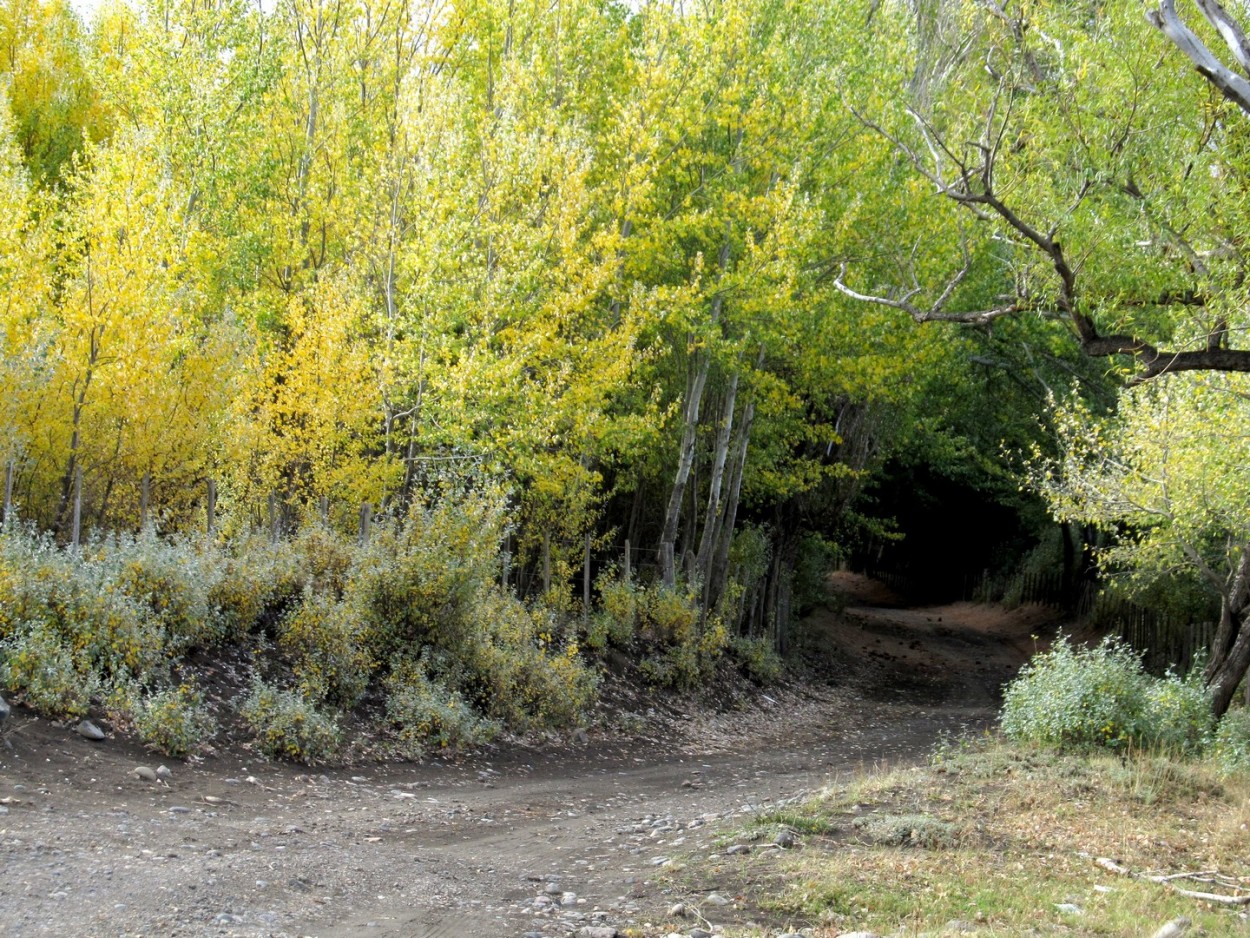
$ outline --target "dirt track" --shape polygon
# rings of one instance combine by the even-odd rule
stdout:
[[[573,933],[583,925],[643,926],[648,934],[667,934],[666,910],[678,899],[693,899],[655,881],[665,858],[713,852],[717,833],[762,806],[802,797],[830,779],[878,762],[907,760],[927,751],[942,735],[976,731],[991,723],[997,688],[1033,650],[1031,635],[1051,625],[1041,609],[1009,612],[964,604],[932,610],[855,605],[890,601],[873,584],[843,575],[835,584],[849,597],[845,614],[821,613],[810,626],[848,676],[839,686],[761,694],[739,711],[713,716],[693,710],[629,741],[592,732],[589,745],[503,750],[457,764],[389,765],[320,772],[223,757],[174,768],[169,785],[140,781],[131,772],[155,760],[121,739],[92,744],[63,728],[14,712],[13,749],[0,752],[0,928],[5,935],[404,935],[416,938]]]

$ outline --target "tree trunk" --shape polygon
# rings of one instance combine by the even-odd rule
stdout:
[[[697,438],[697,431],[703,396],[711,364],[710,354],[695,352],[697,361],[688,381],[683,418],[683,433],[679,451],[678,466],[665,516],[659,552],[663,582],[671,584],[675,581],[674,559],[676,539],[686,488],[694,461]],[[723,296],[718,293],[712,301],[710,324],[718,324],[723,307]],[[718,264],[722,275],[728,262],[730,243],[727,237],[719,254]]]
[[[1246,624],[1250,616],[1250,611],[1244,613],[1238,632],[1226,656],[1217,662],[1214,657],[1206,672],[1206,685],[1212,696],[1212,708],[1217,717],[1223,716],[1230,706],[1238,687],[1250,668],[1250,625]]]
[[[698,574],[706,581],[709,573],[713,553],[724,518],[724,506],[722,498],[722,487],[733,427],[739,375],[736,371],[731,377],[726,392],[721,421],[718,427],[713,456],[713,463],[703,530],[698,549],[696,567]]]
[[[724,507],[724,517],[721,523],[716,549],[710,568],[706,575],[705,604],[710,610],[718,603],[727,586],[729,567],[729,556],[736,524],[736,515],[740,502],[741,488],[749,446],[749,441],[754,412],[754,401],[748,401],[743,410],[738,429],[734,449],[734,457],[730,467],[730,481]]]

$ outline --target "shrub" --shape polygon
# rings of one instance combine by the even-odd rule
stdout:
[[[1143,742],[1152,748],[1183,755],[1196,755],[1202,753],[1210,744],[1215,723],[1210,695],[1202,684],[1202,667],[1194,666],[1184,678],[1170,672],[1164,677],[1149,679],[1143,725]]]
[[[730,640],[729,647],[734,658],[746,676],[759,684],[767,684],[775,682],[780,678],[783,668],[783,661],[767,639],[740,636]]]
[[[1202,685],[1199,667],[1183,678],[1171,672],[1158,679],[1145,673],[1139,657],[1129,647],[1110,637],[1094,648],[1076,649],[1062,636],[1050,651],[1035,657],[1007,688],[1001,720],[1004,732],[1012,738],[1053,746],[1121,748],[1130,744],[1186,755],[1200,754],[1210,742],[1213,721],[1209,696]]]
[[[1119,748],[1141,739],[1144,730],[1143,719],[1148,703],[1148,680],[1137,657],[1124,645],[1110,638],[1090,649],[1075,649],[1066,637],[1060,636],[1051,650],[1035,657],[1006,689],[1001,720],[1002,729],[1011,738],[1056,746],[1095,746]]]
[[[463,657],[467,680],[487,715],[515,729],[575,724],[593,699],[596,686],[596,676],[581,662],[577,642],[561,640],[555,614],[541,607],[531,609],[511,594],[493,587],[478,594],[473,607],[479,638]]]
[[[352,590],[369,628],[367,643],[380,661],[395,655],[416,655],[424,645],[460,653],[474,640],[479,623],[472,612],[477,597],[492,588],[498,572],[498,554],[506,524],[506,499],[502,493],[489,486],[482,490],[456,491],[414,502],[407,519],[396,529],[379,528],[361,562]]]
[[[308,698],[332,703],[344,709],[352,708],[366,691],[373,668],[372,658],[362,643],[364,628],[361,618],[350,604],[307,591],[301,604],[285,618],[279,629],[279,647],[293,657],[293,671],[298,680],[301,693]]]
[[[1250,772],[1250,708],[1236,708],[1228,711],[1220,721],[1215,731],[1211,754],[1226,772]]]
[[[27,704],[41,714],[54,718],[80,717],[88,712],[93,683],[76,669],[71,648],[61,639],[45,627],[36,626],[31,629],[14,635],[5,642],[3,648],[5,662],[1,670],[4,683],[9,690],[20,694]]]
[[[134,729],[145,744],[169,756],[180,757],[187,755],[216,732],[216,723],[205,704],[202,694],[191,685],[185,683],[176,687],[160,691],[139,699],[132,715]]]
[[[609,575],[601,576],[597,583],[600,599],[600,608],[591,618],[591,624],[588,634],[588,646],[597,651],[603,650],[609,643],[620,648],[628,647],[634,640],[638,625],[639,597],[640,591],[634,582],[621,579],[612,571]]]
[[[339,748],[341,736],[337,719],[320,711],[313,702],[297,692],[277,689],[257,679],[241,709],[241,715],[255,735],[255,740],[261,752],[270,758],[290,760],[307,764],[328,760],[333,757]]]
[[[164,630],[169,652],[180,654],[195,648],[212,646],[220,642],[224,634],[223,622],[210,600],[215,584],[222,572],[218,553],[212,549],[201,549],[188,543],[171,543],[149,537],[115,542],[102,561],[109,569],[106,575],[130,600],[141,605],[145,614]]]
[[[386,711],[389,722],[397,728],[399,738],[407,754],[415,758],[423,753],[427,744],[453,750],[490,741],[496,731],[495,725],[480,718],[458,693],[431,681],[427,676],[422,663],[405,660],[395,663],[386,681],[387,698]]]

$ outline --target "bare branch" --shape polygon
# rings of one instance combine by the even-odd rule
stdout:
[[[1160,0],[1158,9],[1149,11],[1146,16],[1150,23],[1164,34],[1191,62],[1200,74],[1246,113],[1250,115],[1250,81],[1230,69],[1217,59],[1200,39],[1181,19],[1176,9],[1175,0]],[[1211,0],[1200,0],[1199,6],[1208,20],[1217,28],[1244,68],[1247,64],[1242,59],[1247,54],[1244,35],[1219,4]]]

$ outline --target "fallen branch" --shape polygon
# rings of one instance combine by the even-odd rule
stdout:
[[[1189,898],[1231,906],[1250,906],[1250,895],[1234,896],[1183,889],[1176,885],[1176,881],[1182,879],[1194,879],[1210,883],[1216,872],[1210,871],[1164,875],[1137,873],[1111,859],[1103,857],[1094,859],[1097,865],[1115,874],[1163,885],[1180,895]]]

